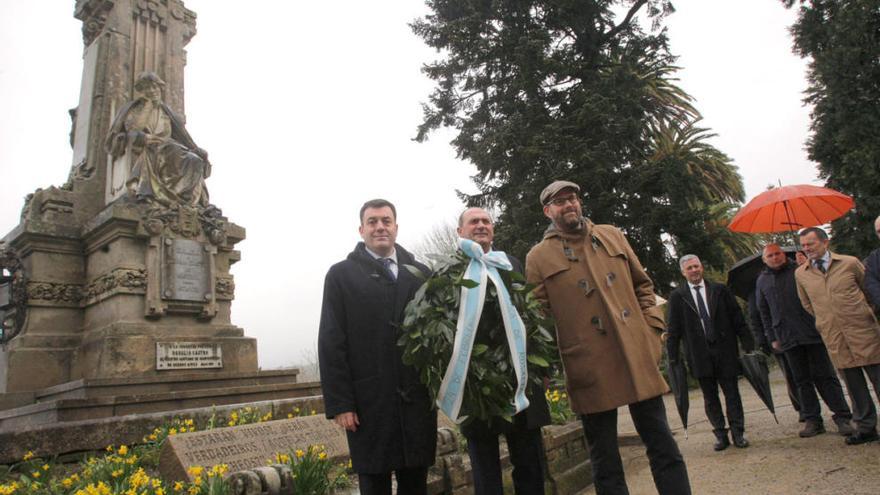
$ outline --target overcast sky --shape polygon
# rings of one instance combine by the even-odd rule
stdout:
[[[196,12],[198,33],[187,46],[186,91],[186,126],[197,143],[210,153],[214,173],[207,182],[212,201],[229,219],[247,229],[247,239],[238,245],[243,260],[233,267],[236,284],[232,321],[258,340],[261,367],[275,368],[296,363],[315,345],[324,273],[359,241],[357,211],[364,200],[383,196],[398,205],[399,243],[410,247],[435,225],[454,220],[462,208],[454,190],[475,191],[469,178],[476,170],[469,164],[456,159],[448,131],[434,133],[426,144],[411,141],[432,83],[420,73],[421,65],[437,56],[410,32],[407,23],[427,11],[419,0],[309,2],[185,0],[185,5]],[[712,142],[738,164],[749,198],[770,184],[819,183],[802,147],[808,135],[809,110],[802,105],[805,63],[793,54],[787,29],[795,15],[771,0],[675,0],[677,11],[667,21],[673,52],[680,56],[680,85],[695,98],[705,125],[720,135]],[[74,1],[0,0],[0,237],[16,226],[24,196],[38,188],[65,183],[71,163],[68,109],[77,106],[82,67],[81,22],[73,18]]]

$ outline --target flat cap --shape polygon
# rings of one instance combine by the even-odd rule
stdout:
[[[557,193],[567,188],[573,188],[578,194],[580,191],[580,187],[573,182],[561,180],[557,180],[545,187],[540,194],[540,201],[542,205],[546,205]]]

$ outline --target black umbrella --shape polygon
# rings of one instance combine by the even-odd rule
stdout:
[[[762,260],[762,253],[760,252],[742,259],[733,265],[728,271],[728,275],[727,284],[734,294],[744,299],[748,299],[749,294],[755,289],[756,281],[761,271],[765,266]],[[795,253],[798,249],[793,246],[786,246],[781,248],[790,259],[795,259]]]
[[[689,406],[688,386],[686,372],[684,364],[680,361],[668,361],[667,373],[677,409],[682,423],[686,438],[688,437],[687,422]]]
[[[766,361],[766,356],[757,352],[751,352],[743,355],[740,359],[742,366],[744,375],[760,398],[773,415],[775,422],[779,423],[777,418],[775,412],[769,379],[769,372]]]

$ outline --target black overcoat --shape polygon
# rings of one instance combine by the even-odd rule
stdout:
[[[528,408],[513,417],[514,424],[508,423],[505,419],[495,418],[488,422],[477,420],[473,420],[461,426],[461,432],[466,437],[474,437],[486,435],[495,435],[508,432],[510,427],[515,426],[522,429],[533,429],[542,427],[551,423],[551,418],[543,387],[531,383],[527,390],[527,397],[530,403]],[[513,267],[512,271],[523,274],[523,265],[516,257],[506,254]],[[475,339],[479,342],[481,337],[478,333]]]
[[[868,300],[874,307],[875,311],[880,310],[880,247],[871,252],[865,261],[864,291],[867,296]]]
[[[794,261],[789,261],[776,270],[765,267],[759,276],[756,283],[756,298],[766,338],[769,342],[780,341],[781,351],[787,351],[796,346],[822,343],[822,339],[815,325],[815,318],[804,309],[797,293],[795,274],[798,265]]]
[[[736,377],[741,371],[737,341],[738,336],[745,351],[754,350],[754,341],[735,297],[726,286],[714,282],[704,281],[706,285],[708,311],[718,339],[712,346],[707,342],[697,308],[691,293],[689,284],[684,283],[671,294],[668,303],[669,307],[667,348],[670,360],[675,361],[679,359],[679,343],[683,340],[687,361],[692,374],[695,378],[714,377]]]
[[[363,243],[359,243],[347,259],[331,267],[325,279],[318,345],[321,380],[326,416],[331,419],[344,412],[356,412],[361,422],[356,432],[347,432],[353,470],[359,473],[383,473],[406,467],[425,467],[434,465],[437,429],[436,411],[432,406],[427,389],[420,383],[416,370],[402,364],[401,351],[397,344],[404,308],[422,283],[403,265],[413,265],[426,274],[429,270],[400,246],[396,246],[399,271],[396,282],[366,250]]]

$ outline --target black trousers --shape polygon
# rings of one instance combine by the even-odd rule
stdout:
[[[646,448],[655,485],[660,495],[689,495],[691,492],[686,465],[669,428],[662,398],[661,396],[628,405],[636,429]],[[617,431],[617,409],[581,416],[590,455],[594,483],[597,495],[628,495],[622,462],[620,458]]]
[[[703,395],[706,414],[716,434],[726,434],[725,418],[718,393],[719,384],[724,396],[728,422],[731,430],[741,434],[744,430],[744,413],[738,387],[737,377],[704,377],[698,379]]]
[[[805,420],[821,422],[821,407],[817,395],[817,391],[831,411],[835,420],[841,419],[848,420],[853,417],[844,397],[842,388],[823,343],[796,346],[784,352],[790,365],[802,407],[801,414]]]
[[[400,495],[427,495],[427,467],[417,467],[415,468],[407,468],[395,470],[394,472],[397,483],[397,493]],[[392,491],[391,472],[374,474],[369,472],[368,474],[362,473],[358,473],[359,490],[362,495],[391,495]]]
[[[797,386],[795,382],[789,361],[786,357],[785,353],[772,353],[778,364],[782,372],[785,379],[787,392],[791,403],[795,411],[799,412],[799,420],[804,422],[805,418],[802,411]]]
[[[543,447],[540,427],[531,429],[516,423],[503,432],[506,439],[511,463],[513,467],[512,475],[516,495],[544,494],[543,457]],[[490,431],[484,433],[467,436],[468,452],[473,473],[475,495],[503,495],[502,472],[500,458],[498,434]]]
[[[880,364],[875,364],[862,367],[848,368],[841,370],[851,399],[853,418],[859,432],[866,433],[874,431],[877,425],[877,412],[870,394],[865,376],[867,375],[873,386],[876,394],[880,397]]]

